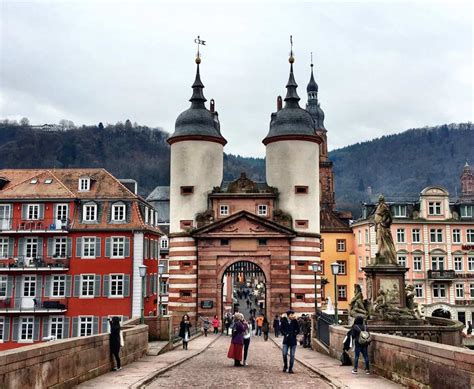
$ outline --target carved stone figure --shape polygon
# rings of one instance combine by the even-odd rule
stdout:
[[[368,313],[364,304],[364,300],[362,290],[360,286],[361,285],[355,284],[354,287],[354,296],[351,301],[350,304],[350,309],[349,313],[351,317],[358,317],[360,316],[366,318],[367,314]]]
[[[384,196],[381,195],[376,209],[374,219],[376,234],[376,238],[378,250],[376,254],[375,263],[378,264],[391,264],[398,265],[396,258],[396,252],[390,228],[392,221],[392,217],[388,205],[385,203]]]
[[[410,310],[416,318],[420,319],[421,317],[420,311],[418,305],[414,300],[415,296],[414,286],[412,285],[407,285],[405,289],[406,306],[408,310]]]
[[[378,295],[374,302],[374,314],[378,319],[382,319],[382,320],[386,318],[386,314],[389,308],[389,305],[388,305],[385,291],[381,288],[380,287],[378,294]]]

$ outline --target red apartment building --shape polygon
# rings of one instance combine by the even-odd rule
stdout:
[[[0,350],[9,349],[49,339],[91,335],[107,331],[109,316],[118,316],[123,319],[140,315],[143,300],[145,314],[156,313],[158,300],[158,265],[161,233],[157,225],[156,213],[149,204],[138,195],[136,182],[131,180],[119,180],[103,169],[22,169],[18,170],[0,170]],[[147,265],[147,275],[142,279],[139,273],[139,265]]]

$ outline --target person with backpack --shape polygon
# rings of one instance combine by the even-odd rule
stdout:
[[[353,325],[351,330],[351,334],[355,347],[354,367],[351,374],[357,374],[359,356],[361,352],[365,362],[365,373],[370,374],[369,364],[368,347],[371,341],[371,336],[364,322],[363,317],[356,317]]]

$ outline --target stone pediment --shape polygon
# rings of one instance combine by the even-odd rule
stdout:
[[[294,231],[286,227],[274,222],[245,211],[241,211],[224,219],[197,229],[191,234],[196,237],[220,237],[233,236],[248,237],[252,236],[267,237],[291,237],[295,235]]]

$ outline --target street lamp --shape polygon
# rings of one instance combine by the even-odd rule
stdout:
[[[142,289],[141,308],[141,312],[140,323],[143,324],[144,324],[144,308],[145,288],[145,279],[147,267],[146,265],[140,265],[138,266],[139,270],[139,274],[142,280]]]
[[[331,269],[332,273],[334,276],[334,291],[335,299],[334,297],[335,303],[335,324],[338,325],[338,309],[337,305],[338,301],[337,284],[337,276],[339,273],[340,266],[338,262],[335,262],[331,264]]]
[[[316,320],[317,312],[317,303],[318,305],[317,298],[317,274],[322,272],[322,268],[321,263],[317,262],[313,262],[311,265],[311,267],[314,273],[314,282],[315,302],[315,318]]]
[[[161,263],[158,266],[158,291],[159,295],[158,316],[160,316],[161,318],[162,313],[162,309],[161,290],[161,279],[163,272],[164,274],[165,265]]]

